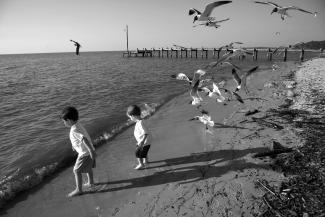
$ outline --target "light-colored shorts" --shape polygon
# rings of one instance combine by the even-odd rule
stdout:
[[[91,171],[93,167],[93,162],[90,156],[91,155],[85,155],[87,156],[82,156],[80,157],[79,155],[75,163],[73,171],[74,170],[76,172],[83,173],[87,173]]]

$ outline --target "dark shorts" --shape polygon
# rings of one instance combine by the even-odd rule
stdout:
[[[89,155],[84,156],[78,157],[75,163],[73,171],[80,173],[87,173],[91,171],[94,165],[93,163],[94,163]]]
[[[146,158],[149,150],[150,149],[150,145],[146,145],[141,148],[139,147],[136,148],[135,155],[137,158]]]

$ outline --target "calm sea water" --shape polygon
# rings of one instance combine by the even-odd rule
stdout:
[[[170,75],[181,72],[190,75],[196,70],[210,63],[213,59],[169,58],[123,58],[120,52],[95,52],[93,53],[82,53],[80,57],[69,53],[45,54],[13,55],[1,55],[0,62],[0,89],[1,93],[0,104],[0,123],[1,127],[0,136],[1,140],[0,151],[0,191],[11,183],[22,184],[16,180],[24,176],[24,182],[34,181],[30,174],[36,174],[38,178],[42,179],[43,175],[54,171],[60,163],[73,155],[68,135],[69,129],[65,128],[59,117],[61,111],[65,106],[74,105],[79,111],[81,123],[85,125],[91,136],[96,141],[101,141],[101,138],[107,138],[119,132],[119,127],[125,125],[127,120],[125,113],[127,106],[131,104],[142,104],[146,103],[152,107],[161,105],[173,96],[183,93],[188,87],[184,82],[173,79]],[[231,73],[225,69],[214,72],[217,80],[230,78]],[[244,65],[257,64],[249,59]],[[17,191],[25,189],[17,187]],[[259,63],[263,62],[262,58]]]

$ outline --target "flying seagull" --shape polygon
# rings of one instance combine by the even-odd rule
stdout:
[[[202,88],[201,87],[202,91],[206,92],[209,97],[216,99],[217,102],[223,102],[225,101],[225,97],[223,96],[222,95],[219,89],[219,88],[215,82],[213,82],[213,87],[212,91],[208,86]]]
[[[218,28],[222,25],[218,25],[218,23],[219,23],[230,20],[230,18],[227,18],[227,19],[216,21],[207,21],[199,24],[197,25],[192,26],[195,27],[200,25],[203,25],[207,27],[212,27]]]
[[[199,80],[201,77],[202,76],[206,74],[206,71],[199,69],[198,70],[194,72],[193,77],[193,78],[187,76],[187,75],[183,73],[179,73],[171,75],[172,78],[176,78],[178,80],[184,80],[186,81],[191,85],[197,74],[198,76],[199,74]]]
[[[238,71],[242,71],[242,69],[234,64],[228,61],[223,61],[225,62],[220,63],[220,65],[227,64],[233,67],[232,72],[233,79],[234,79],[237,85],[236,90],[235,88],[235,92],[239,91],[240,90],[242,81],[240,77],[237,73],[236,68]]]
[[[315,17],[317,16],[317,12],[311,12],[300,8],[295,6],[288,6],[286,7],[280,6],[275,3],[268,1],[263,1],[265,2],[259,1],[254,1],[255,3],[262,4],[270,5],[274,7],[272,11],[271,10],[271,14],[275,13],[275,12],[280,14],[281,15],[281,19],[284,20],[286,16],[287,17],[291,17],[290,16],[287,12],[289,10],[296,10],[311,14],[315,16]]]
[[[224,91],[231,94],[231,95],[235,96],[236,100],[240,102],[240,103],[244,103],[244,102],[241,96],[235,92],[233,91],[231,91],[225,88],[223,88]]]
[[[224,54],[221,58],[216,61],[210,63],[205,67],[210,67],[212,68],[216,66],[222,62],[223,62],[230,59],[231,58],[239,56],[248,55],[246,54],[253,55],[252,53],[247,50],[243,48],[234,48],[232,49],[228,49],[228,52]]]
[[[245,72],[243,72],[243,75],[241,77],[241,85],[245,91],[246,93],[247,95],[249,91],[248,90],[246,85],[247,77],[251,75],[253,73],[258,69],[258,66],[256,66],[252,68]]]
[[[187,81],[191,86],[192,80],[192,78],[189,78],[186,74],[182,73],[179,73],[171,75],[172,78],[176,78],[178,80],[183,80]]]
[[[174,47],[182,49],[189,49],[185,47],[179,45],[173,44]]]
[[[191,96],[193,100],[191,102],[192,105],[197,105],[197,108],[201,107],[200,106],[201,101],[203,101],[203,100],[199,94],[198,92],[198,88],[200,81],[201,80],[197,80],[195,84],[193,86],[190,91],[190,96]]]
[[[194,120],[198,120],[203,123],[206,127],[207,130],[208,128],[208,126],[213,127],[215,123],[213,123],[215,122],[211,120],[211,116],[210,116],[207,114],[202,114],[202,116],[196,116],[188,120],[190,121]]]
[[[232,74],[233,78],[235,81],[237,85],[237,86],[234,92],[236,92],[240,90],[242,81],[238,74],[237,73],[236,69],[234,67],[232,70]]]
[[[228,49],[234,49],[234,46],[232,45],[237,44],[244,44],[241,42],[231,42],[230,44],[223,46],[226,47]]]
[[[215,7],[216,7],[233,2],[231,1],[216,1],[218,2],[214,2],[207,5],[206,6],[203,12],[203,13],[194,8],[189,9],[189,15],[197,14],[194,17],[193,24],[196,21],[212,21],[216,18],[210,17],[211,13]]]

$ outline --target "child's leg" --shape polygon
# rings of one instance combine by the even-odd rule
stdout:
[[[82,174],[79,172],[74,170],[75,179],[76,183],[76,189],[70,193],[69,192],[68,197],[71,197],[79,195],[82,193]]]
[[[94,183],[93,176],[93,172],[91,169],[87,174],[88,179],[88,183],[85,185],[89,186],[92,186]]]
[[[150,161],[148,161],[148,156],[145,158],[143,158],[143,163],[146,164]]]
[[[148,145],[144,146],[143,150],[143,154],[144,158],[141,159],[143,159],[143,163],[145,164],[149,163],[148,158],[148,152],[150,148],[151,145]]]
[[[137,158],[138,162],[138,165],[133,169],[141,169],[143,166],[144,168],[143,159],[141,158]]]

